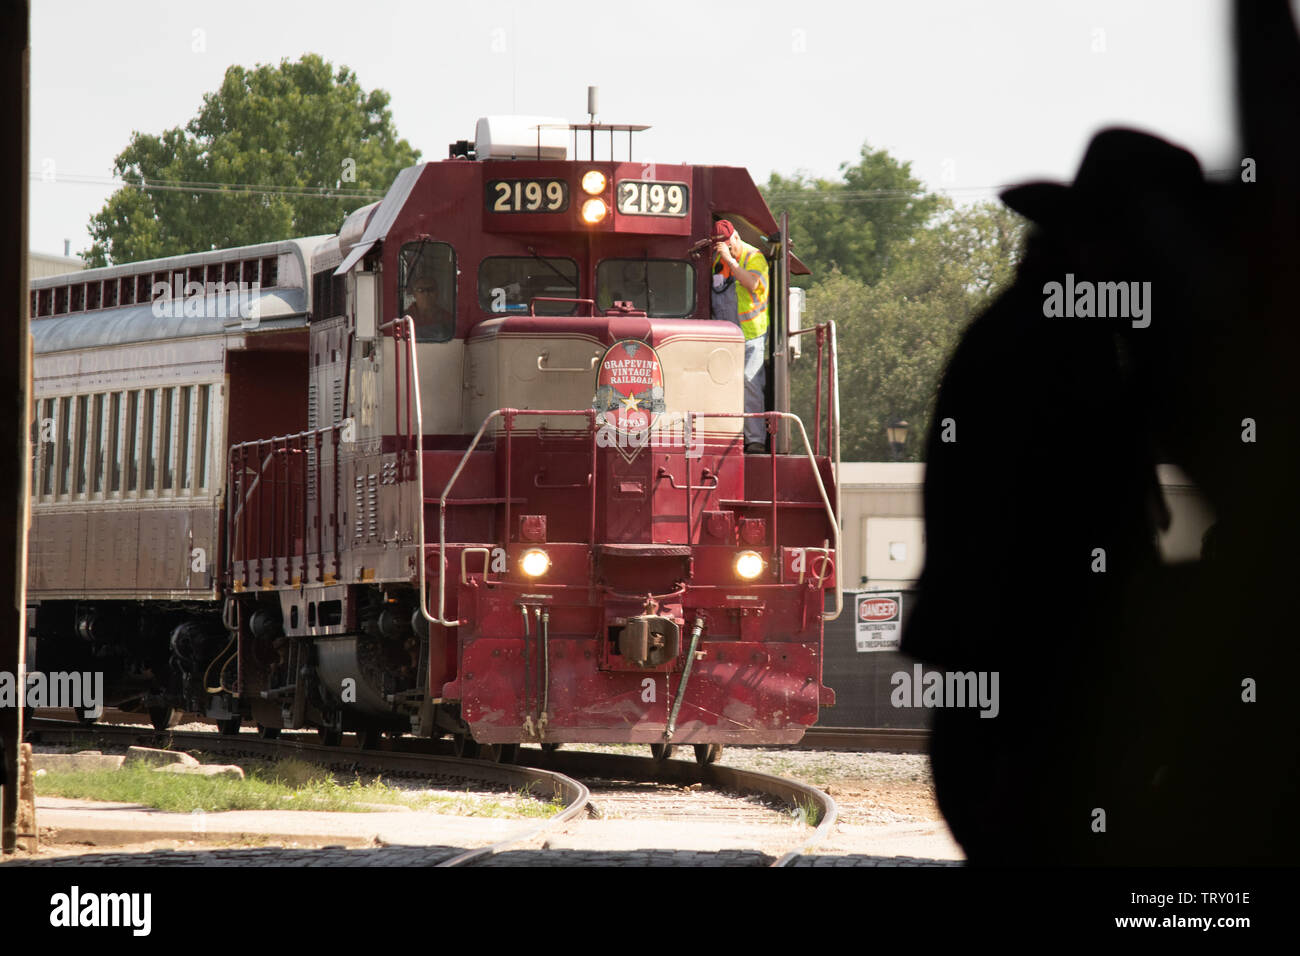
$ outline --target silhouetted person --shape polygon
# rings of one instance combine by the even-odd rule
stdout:
[[[1297,821],[1299,726],[1290,685],[1300,659],[1290,593],[1295,588],[1300,478],[1300,341],[1292,276],[1300,246],[1300,47],[1286,2],[1239,2],[1237,48],[1244,151],[1258,170],[1257,182],[1207,183],[1190,153],[1143,133],[1111,129],[1093,138],[1073,185],[1034,184],[1007,191],[1004,200],[1034,223],[1015,283],[964,335],[942,380],[928,445],[925,495],[927,559],[902,648],[934,669],[1000,672],[1000,715],[987,720],[974,708],[937,711],[931,752],[939,805],[972,862],[1250,863],[1300,861]],[[1155,535],[1168,521],[1154,472],[1157,461],[1176,463],[1194,480],[1216,515],[1212,546],[1202,561],[1176,567],[1161,564]],[[1078,290],[1116,282],[1129,285],[1128,315],[1101,317],[1079,297],[1066,318],[1051,285]],[[1135,290],[1146,315],[1134,314]]]

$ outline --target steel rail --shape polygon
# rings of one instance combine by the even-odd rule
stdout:
[[[929,730],[908,728],[873,728],[811,727],[797,746],[801,749],[813,749],[847,751],[878,751],[908,753],[921,753],[928,752],[930,737]]]
[[[382,773],[403,772],[422,775],[455,777],[529,791],[538,796],[548,793],[565,801],[561,810],[543,820],[530,823],[523,829],[489,846],[469,849],[439,863],[439,867],[462,865],[503,851],[512,846],[529,841],[583,813],[591,799],[586,785],[557,771],[524,764],[495,763],[419,752],[375,750],[323,745],[290,738],[265,739],[251,734],[225,735],[209,732],[159,732],[124,726],[84,726],[75,722],[40,719],[31,722],[31,729],[44,737],[66,735],[70,739],[88,736],[135,744],[142,740],[156,746],[161,739],[169,748],[200,749],[209,753],[277,758],[289,754],[334,769]]]
[[[649,758],[600,753],[519,751],[519,759],[532,765],[556,770],[571,776],[667,783],[682,785],[703,784],[719,789],[754,793],[773,798],[816,820],[812,833],[801,843],[775,861],[772,867],[784,867],[825,840],[832,832],[838,817],[838,809],[833,799],[820,789],[804,783],[754,771],[749,771],[713,764],[702,766],[692,761],[676,760],[656,760]]]

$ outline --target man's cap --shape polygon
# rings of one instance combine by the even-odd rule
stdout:
[[[730,221],[725,219],[720,219],[715,222],[713,235],[716,240],[727,240],[734,234],[736,230]]]

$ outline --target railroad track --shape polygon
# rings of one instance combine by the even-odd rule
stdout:
[[[278,759],[291,756],[338,771],[450,778],[526,791],[540,798],[560,799],[564,805],[554,815],[526,827],[493,845],[471,849],[440,862],[439,866],[465,865],[530,841],[584,813],[591,798],[587,786],[556,771],[522,765],[471,760],[430,752],[406,752],[399,750],[369,751],[353,747],[331,747],[312,742],[310,734],[286,735],[270,740],[253,734],[225,735],[213,732],[156,731],[121,725],[84,725],[72,722],[37,719],[32,723],[33,739],[47,743],[84,741],[87,737],[119,746],[139,745],[177,749],[193,749],[227,757]]]
[[[30,724],[34,740],[45,743],[81,743],[88,739],[117,746],[137,745],[198,750],[215,755],[272,759],[292,756],[340,771],[448,777],[527,790],[538,796],[562,799],[564,807],[553,816],[529,826],[490,846],[471,849],[439,863],[440,867],[470,864],[528,843],[585,813],[591,801],[590,789],[575,777],[685,786],[700,785],[735,793],[751,793],[786,805],[811,825],[807,838],[772,864],[778,867],[786,866],[830,835],[839,813],[832,798],[817,788],[793,780],[713,764],[701,766],[693,762],[574,751],[547,752],[521,748],[517,765],[458,758],[435,751],[450,749],[447,742],[402,740],[399,749],[365,750],[355,746],[322,746],[309,734],[284,734],[272,740],[249,733],[226,735],[213,732],[159,732],[136,726],[84,725],[69,721],[38,719]]]
[[[842,751],[878,751],[902,753],[928,752],[930,731],[904,728],[843,728],[815,726],[809,729],[798,746],[799,749],[833,750]]]

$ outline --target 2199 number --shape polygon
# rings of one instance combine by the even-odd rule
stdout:
[[[557,179],[541,180],[493,180],[487,184],[488,206],[491,211],[501,213],[532,212],[551,213],[564,211],[568,205],[568,185],[562,180]]]
[[[625,180],[618,183],[618,212],[629,215],[686,216],[689,210],[689,189],[685,184],[634,180]]]

